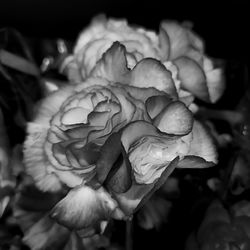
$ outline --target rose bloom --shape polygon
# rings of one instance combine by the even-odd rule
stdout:
[[[32,176],[38,188],[43,191],[56,192],[66,188],[70,192],[54,206],[50,216],[66,227],[88,232],[111,218],[120,219],[127,219],[144,204],[147,199],[165,182],[167,178],[176,167],[185,168],[194,167],[201,168],[210,166],[217,162],[217,155],[212,139],[203,125],[199,121],[194,121],[192,113],[184,103],[178,99],[176,88],[169,72],[159,60],[147,58],[143,59],[130,70],[127,66],[126,56],[127,52],[125,46],[115,42],[106,52],[93,69],[90,77],[81,83],[69,85],[54,92],[43,100],[37,110],[34,120],[28,124],[27,131],[28,135],[24,145],[24,161],[27,173]]]
[[[159,33],[139,27],[129,26],[126,20],[107,19],[103,16],[99,16],[94,19],[90,25],[81,32],[76,42],[73,53],[66,58],[63,63],[61,69],[67,74],[69,79],[74,81],[79,82],[88,77],[91,73],[96,63],[100,60],[102,56],[111,46],[113,42],[118,41],[126,47],[126,58],[128,63],[127,67],[131,69],[144,58],[154,58],[161,61],[170,73],[176,87],[179,96],[194,96],[202,100],[210,102],[216,102],[222,94],[224,89],[223,69],[215,67],[213,61],[204,54],[204,43],[190,28],[187,24],[182,24],[172,21],[163,21],[160,25]]]

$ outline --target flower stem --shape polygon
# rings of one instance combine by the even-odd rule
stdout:
[[[129,219],[131,220],[127,220],[126,223],[126,250],[133,250],[133,219]]]

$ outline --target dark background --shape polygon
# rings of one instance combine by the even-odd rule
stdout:
[[[93,0],[89,1],[79,0],[53,0],[12,0],[6,1],[0,0],[0,28],[8,26],[14,27],[27,37],[40,39],[49,38],[47,39],[64,38],[74,41],[81,30],[88,25],[92,17],[103,12],[109,17],[119,17],[127,18],[130,24],[138,24],[150,29],[158,30],[160,21],[164,19],[174,19],[180,21],[188,20],[193,22],[195,31],[205,40],[207,54],[211,56],[224,59],[228,65],[227,69],[228,85],[227,92],[224,98],[219,104],[222,108],[234,107],[240,98],[244,89],[243,84],[248,84],[248,77],[244,76],[249,73],[249,22],[250,10],[246,3],[242,1],[232,1],[223,4],[219,1],[207,1],[196,3],[183,3],[181,2],[152,0],[149,2],[141,2],[129,0],[125,1],[111,1]],[[196,224],[187,216],[190,212],[185,210],[193,200],[197,199],[198,194],[193,190],[186,190],[186,196],[177,205],[170,219],[170,227],[163,229],[159,232],[153,231],[146,232],[136,228],[135,233],[135,249],[151,249],[152,244],[155,249],[165,249],[167,245],[171,249],[178,249],[182,245],[187,233],[190,229],[191,225]],[[117,235],[124,235],[124,232],[118,231]]]
[[[0,26],[11,26],[16,28],[24,34],[28,36],[39,37],[47,37],[54,38],[59,37],[75,39],[80,30],[89,23],[90,19],[95,15],[101,13],[105,13],[109,17],[126,17],[130,23],[134,23],[158,30],[159,23],[162,19],[191,20],[194,24],[194,29],[205,39],[209,55],[219,57],[247,62],[249,61],[249,41],[248,37],[249,29],[249,8],[246,3],[248,1],[228,1],[223,4],[221,1],[214,1],[184,2],[171,0],[161,1],[157,0],[145,1],[125,0],[127,1],[77,0],[10,0],[6,1],[0,0]]]

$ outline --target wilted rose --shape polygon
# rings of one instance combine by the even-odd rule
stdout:
[[[103,16],[94,19],[88,28],[83,30],[79,36],[75,46],[73,54],[68,56],[62,65],[62,70],[64,70],[70,79],[77,82],[81,81],[90,75],[97,62],[101,59],[103,54],[111,47],[114,42],[118,41],[126,47],[126,59],[128,63],[128,68],[132,68],[144,58],[154,58],[161,61],[168,70],[180,96],[192,95],[205,101],[216,102],[222,94],[224,89],[224,82],[222,69],[215,67],[213,61],[204,54],[204,42],[192,31],[188,25],[184,24],[183,25],[173,21],[161,21],[159,33],[139,27],[135,27],[129,26],[126,20],[107,19]]]
[[[79,229],[89,229],[110,218],[125,219],[129,217],[146,202],[152,193],[164,183],[175,167],[207,167],[216,162],[217,155],[211,138],[204,127],[198,121],[194,121],[192,113],[185,104],[177,99],[176,90],[167,70],[158,60],[148,58],[141,60],[131,71],[127,68],[125,56],[126,52],[125,47],[115,42],[94,68],[90,77],[85,81],[77,85],[72,85],[58,90],[44,100],[38,109],[36,117],[28,126],[28,134],[24,147],[24,160],[27,172],[31,175],[40,189],[44,191],[58,191],[65,185],[71,190],[53,209],[51,215],[60,223],[70,228]],[[157,83],[158,89],[154,88]]]

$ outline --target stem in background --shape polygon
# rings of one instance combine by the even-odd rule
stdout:
[[[126,250],[133,250],[133,218],[131,219],[126,221],[126,244],[125,242],[126,246]]]
[[[36,66],[36,65],[31,62],[30,62],[24,58],[2,49],[0,51],[0,63],[2,63],[4,65],[19,71],[24,73],[38,77],[40,74],[39,70]]]

